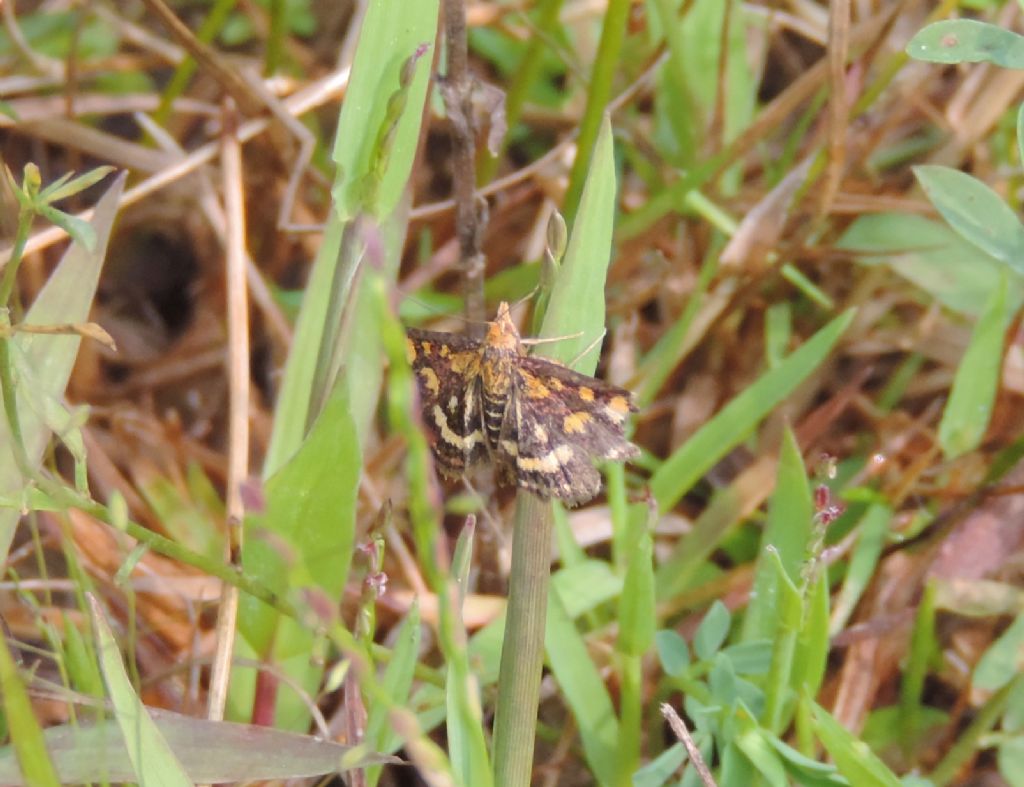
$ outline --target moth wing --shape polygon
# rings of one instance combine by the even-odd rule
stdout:
[[[461,476],[488,456],[483,428],[480,392],[480,343],[467,336],[409,328],[407,332],[407,353],[419,390],[422,420],[431,437],[431,445],[439,470],[447,476]]]
[[[557,363],[533,356],[524,356],[518,366],[511,407],[516,427],[515,483],[543,497],[558,497],[571,505],[585,502],[600,492],[601,476],[594,466],[595,461],[629,459],[639,452],[624,436],[625,419],[634,408],[629,392],[573,371]]]

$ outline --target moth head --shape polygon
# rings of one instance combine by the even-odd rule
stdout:
[[[511,318],[509,306],[506,302],[500,302],[495,320],[488,324],[486,343],[491,348],[510,350],[520,352],[520,336],[516,327]]]

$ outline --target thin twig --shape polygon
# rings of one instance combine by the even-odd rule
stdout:
[[[674,734],[683,744],[686,749],[690,759],[702,781],[705,787],[716,787],[715,781],[702,756],[700,751],[682,719],[670,704],[663,703],[660,708]]]
[[[447,54],[447,71],[442,90],[448,117],[452,125],[453,157],[453,188],[456,205],[456,231],[459,241],[465,299],[465,314],[467,318],[467,329],[471,335],[482,335],[486,318],[484,296],[484,258],[481,248],[481,242],[484,223],[483,211],[478,205],[476,192],[475,143],[475,127],[472,100],[473,82],[468,70],[465,9],[463,0],[445,0],[444,8]]]

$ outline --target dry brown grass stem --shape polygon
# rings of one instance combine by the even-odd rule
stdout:
[[[229,423],[228,474],[226,488],[226,556],[231,564],[241,571],[242,528],[245,513],[240,491],[248,473],[249,443],[249,368],[250,358],[245,239],[245,206],[240,144],[234,133],[234,112],[232,102],[227,102],[221,155],[227,233],[225,241],[228,344]],[[239,590],[226,584],[222,591],[217,630],[217,645],[211,676],[207,717],[222,720],[230,675],[238,608]]]

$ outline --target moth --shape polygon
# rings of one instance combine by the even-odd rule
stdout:
[[[555,361],[527,355],[506,303],[502,302],[482,341],[460,334],[413,329],[407,330],[407,354],[418,384],[423,419],[439,471],[450,477],[462,476],[488,461],[496,468],[499,484],[520,486],[544,499],[557,498],[573,506],[591,499],[601,490],[601,477],[593,463],[606,460],[621,461],[636,457],[640,452],[624,435],[625,418],[637,409],[629,391],[579,373]]]

